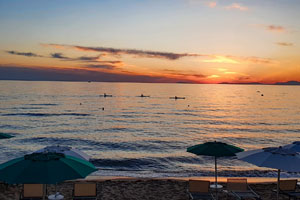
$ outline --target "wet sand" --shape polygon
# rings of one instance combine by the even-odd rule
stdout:
[[[199,177],[177,178],[143,178],[117,177],[106,177],[90,176],[85,179],[73,181],[68,181],[57,185],[57,191],[64,195],[64,200],[72,200],[73,186],[75,182],[97,182],[97,198],[103,200],[187,200],[189,199],[187,191],[188,185],[188,179],[192,179],[209,180],[213,183],[214,177]],[[249,177],[248,182],[252,189],[264,199],[276,199],[276,193],[271,191],[276,190],[276,178],[257,178]],[[8,185],[0,184],[0,200],[12,200],[19,199],[22,189],[22,185]],[[226,199],[230,200],[235,198],[223,192],[219,192],[219,199]],[[47,193],[52,195],[55,191],[55,185],[47,185]],[[227,178],[223,177],[218,178],[220,184],[226,189],[226,182]],[[283,196],[282,195],[280,199],[289,199]]]

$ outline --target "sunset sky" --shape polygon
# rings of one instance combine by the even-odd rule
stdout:
[[[224,82],[241,83],[255,82],[270,83],[289,81],[300,81],[300,0],[140,0],[9,0],[0,0],[0,79],[27,80],[108,81],[143,82],[173,82],[218,83]]]

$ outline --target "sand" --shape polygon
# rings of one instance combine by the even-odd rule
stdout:
[[[105,200],[188,200],[189,198],[187,192],[189,178],[214,181],[214,177],[200,177],[178,178],[145,178],[141,179],[126,177],[94,177],[92,176],[82,180],[70,181],[62,183],[57,186],[59,192],[65,196],[64,200],[71,200],[72,198],[73,185],[76,181],[85,182],[97,182],[97,189],[98,199]],[[269,200],[276,199],[276,193],[271,191],[276,189],[276,178],[256,178],[250,177],[248,181],[253,190],[259,194],[264,199]],[[22,185],[8,185],[0,184],[0,200],[12,200],[19,199],[22,189]],[[219,194],[219,199],[234,199],[234,198],[221,191]],[[53,194],[55,191],[55,185],[47,185],[48,194]],[[227,178],[219,177],[219,182],[226,190],[226,182]],[[282,195],[280,199],[289,199],[283,196]]]

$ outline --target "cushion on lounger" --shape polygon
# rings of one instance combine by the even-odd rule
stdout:
[[[24,187],[23,192],[23,197],[27,198],[28,197],[42,197],[43,195],[43,184],[24,184],[23,189]]]
[[[189,180],[189,192],[206,193],[210,192],[209,191],[209,189],[210,181],[200,180]]]
[[[93,197],[97,195],[96,192],[96,184],[94,183],[75,183],[74,188],[74,196],[77,197]]]
[[[296,189],[297,179],[293,179],[289,180],[280,180],[279,185],[280,190],[285,191],[294,191]]]

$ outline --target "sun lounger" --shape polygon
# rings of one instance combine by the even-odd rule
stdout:
[[[209,190],[210,185],[210,181],[200,180],[189,180],[189,185],[188,192],[190,199],[196,200],[201,199],[214,199],[212,195]]]
[[[254,192],[247,183],[247,179],[245,178],[228,178],[227,181],[227,191],[231,194],[237,199],[241,200],[248,199],[261,199],[259,195]]]
[[[36,200],[43,199],[43,191],[44,189],[43,184],[24,184],[23,186],[23,190],[20,197],[21,200]]]
[[[280,180],[279,183],[279,193],[285,195],[289,197],[289,199],[294,198],[292,199],[296,199],[300,198],[300,192],[296,192],[297,180],[298,179],[291,179],[289,180]]]
[[[74,186],[73,196],[73,200],[96,200],[97,198],[97,190],[96,183],[75,183]]]

